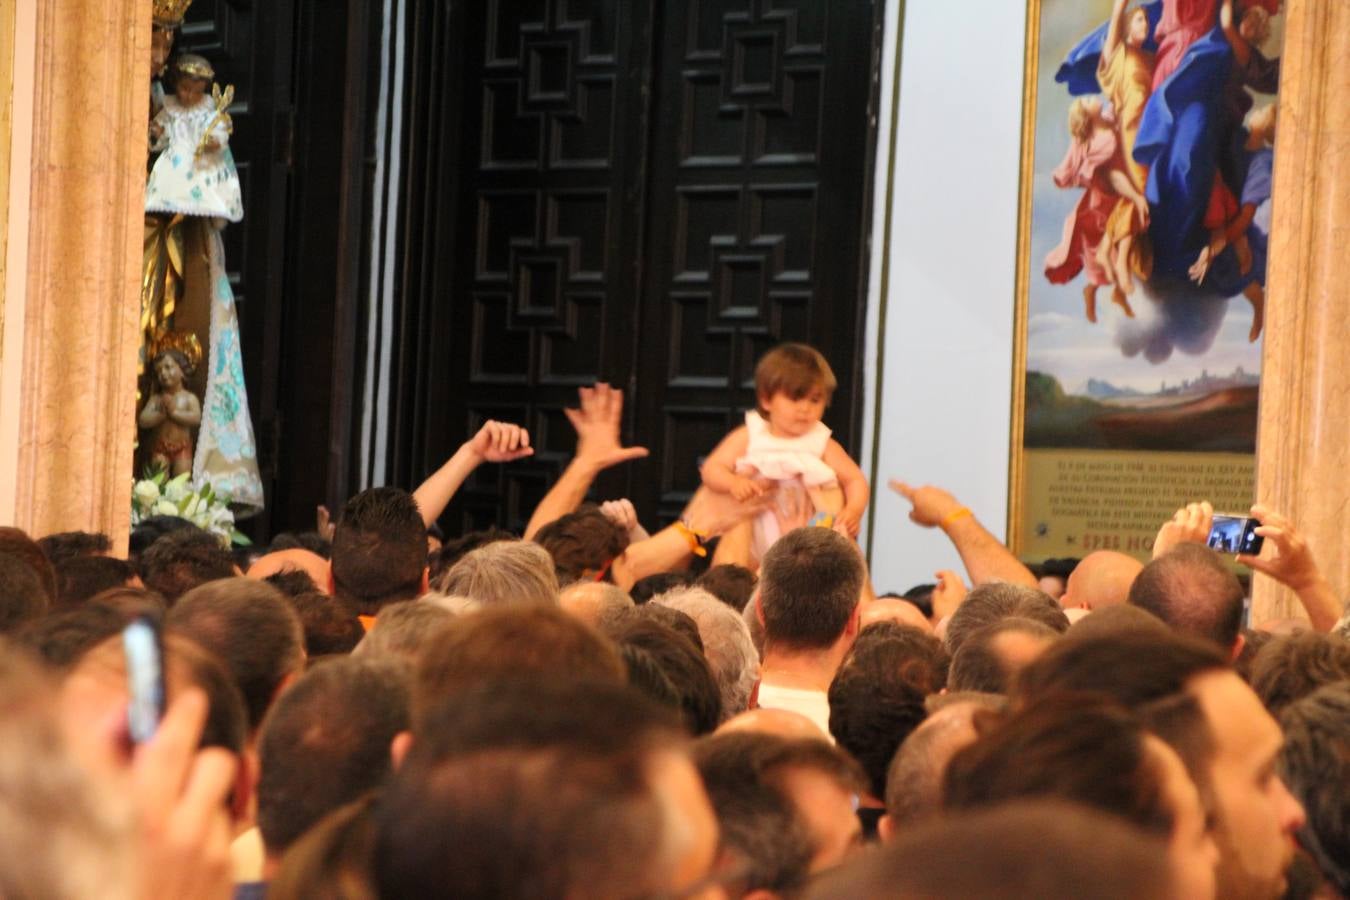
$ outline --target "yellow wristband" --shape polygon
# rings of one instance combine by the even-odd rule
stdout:
[[[673,524],[688,542],[692,554],[702,557],[707,556],[706,543],[709,537],[692,529],[682,520],[678,520]]]
[[[973,512],[967,507],[962,507],[946,515],[939,524],[939,527],[944,528],[951,524],[964,518],[973,516]]]

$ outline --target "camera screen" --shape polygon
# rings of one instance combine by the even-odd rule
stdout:
[[[1259,554],[1263,540],[1254,531],[1261,524],[1258,520],[1245,517],[1215,515],[1207,541],[1209,547],[1221,553],[1242,554]]]

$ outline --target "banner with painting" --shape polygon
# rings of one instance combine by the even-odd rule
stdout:
[[[1147,557],[1156,527],[1184,502],[1204,497],[1226,511],[1244,511],[1252,500],[1266,256],[1283,18],[1279,0],[1031,0],[1028,23],[1018,286],[1017,398],[1014,419],[1010,532],[1015,550],[1027,561],[1079,556],[1104,547]]]

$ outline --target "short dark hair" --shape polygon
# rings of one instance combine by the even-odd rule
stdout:
[[[1227,650],[1234,646],[1242,624],[1244,592],[1241,584],[1217,552],[1201,544],[1183,543],[1148,563],[1140,572],[1131,586],[1128,603],[1152,613],[1179,633],[1208,640]]]
[[[836,377],[824,356],[814,348],[802,343],[785,343],[779,345],[759,359],[755,371],[755,384],[757,403],[761,415],[765,413],[763,401],[781,392],[793,399],[799,399],[818,389],[824,393],[826,402],[830,401],[837,386]]]
[[[1007,693],[1015,672],[1009,669],[998,648],[999,638],[1007,634],[1022,634],[1048,642],[1059,637],[1059,633],[1036,621],[1018,616],[1013,616],[994,623],[976,631],[965,640],[952,658],[947,687],[954,691],[977,691],[991,693]]]
[[[823,740],[786,738],[766,733],[734,732],[709,736],[693,744],[693,757],[718,818],[722,851],[730,851],[743,868],[737,886],[740,894],[762,889],[789,896],[807,882],[811,860],[816,851],[810,829],[782,783],[787,769],[806,768],[824,773],[851,792],[858,790],[862,777],[854,763]]]
[[[776,645],[796,650],[824,649],[834,644],[844,632],[857,607],[865,576],[863,563],[854,544],[831,529],[808,526],[788,532],[771,546],[762,559],[759,592],[759,602],[765,628],[766,644],[770,649]]]
[[[742,566],[734,564],[719,564],[711,567],[694,581],[695,585],[706,590],[739,613],[743,611],[753,595],[758,579],[754,572]]]
[[[1058,603],[1048,595],[1038,589],[1023,585],[1005,582],[988,582],[974,587],[949,619],[944,640],[949,651],[954,655],[972,634],[1003,619],[1016,616],[1039,622],[1059,633],[1067,631],[1070,623]]]
[[[54,565],[58,584],[57,608],[72,608],[82,604],[95,595],[107,589],[126,585],[137,574],[135,568],[126,561],[104,556],[73,555]]]
[[[39,545],[22,530],[11,526],[0,526],[0,554],[16,559],[28,567],[37,578],[44,598],[44,607],[49,608],[55,602],[57,594],[55,574],[51,564]]]
[[[1070,804],[1050,801],[1024,801],[979,811],[947,816],[902,832],[895,841],[866,858],[816,880],[804,896],[810,900],[844,897],[867,897],[876,900],[911,900],[918,898],[998,897],[1002,900],[1041,900],[1048,897],[1091,897],[1095,900],[1133,900],[1140,897],[1167,897],[1176,895],[1175,875],[1164,842],[1110,816]]]
[[[256,730],[284,678],[300,669],[304,660],[303,630],[299,618],[279,592],[266,583],[241,576],[207,583],[184,594],[166,617],[166,625],[187,635],[218,656],[231,673],[245,700],[250,730]]]
[[[844,749],[860,762],[868,778],[868,791],[876,798],[884,797],[887,768],[899,745],[926,717],[925,696],[941,689],[945,655],[936,639],[918,630],[890,623],[877,623],[864,629],[838,669],[828,690],[830,732]]]
[[[381,487],[364,490],[347,501],[335,530],[331,554],[332,575],[336,594],[354,605],[363,614],[375,614],[384,605],[395,601],[416,598],[422,592],[423,576],[428,567],[427,543],[422,515],[412,495],[398,488]]]
[[[532,539],[550,553],[553,560],[559,584],[565,585],[577,580],[594,579],[603,572],[606,580],[611,580],[612,562],[628,548],[629,540],[628,533],[593,504],[587,504],[541,527]]]
[[[1142,632],[1169,637],[1174,633],[1169,627],[1154,615],[1141,608],[1124,603],[1109,606],[1095,610],[1073,623],[1068,634],[1074,639],[1079,639],[1094,636],[1132,632]]]
[[[332,543],[316,531],[306,531],[302,532],[280,532],[273,537],[267,548],[267,553],[291,549],[303,549],[314,553],[324,559],[331,559]]]
[[[307,572],[298,568],[286,567],[262,579],[276,588],[286,596],[293,597],[308,593],[320,592],[321,588]]]
[[[410,674],[406,667],[393,661],[337,659],[322,662],[309,669],[274,705],[260,730],[258,749],[261,772],[258,788],[258,825],[268,854],[281,854],[325,814],[379,786],[391,771],[390,749],[393,738],[410,727]]]
[[[244,753],[248,735],[248,722],[244,699],[223,660],[187,636],[168,629],[163,636],[167,666],[171,676],[175,669],[192,685],[202,690],[208,701],[208,712],[199,741],[199,747],[219,747],[238,755]]]
[[[14,634],[29,623],[38,621],[48,613],[50,598],[44,591],[38,576],[28,564],[16,556],[0,552],[0,634]]]
[[[355,611],[341,599],[315,591],[287,595],[287,599],[299,618],[303,629],[306,654],[310,659],[326,656],[348,654],[358,645],[365,635],[365,631]]]
[[[1277,716],[1287,706],[1325,685],[1350,679],[1350,642],[1327,634],[1309,632],[1275,639],[1270,642],[1259,652],[1252,666],[1251,685],[1271,713]]]
[[[1350,819],[1346,817],[1345,793],[1350,784],[1350,681],[1342,681],[1323,687],[1285,707],[1279,718],[1285,738],[1278,765],[1282,776],[1307,813],[1307,822],[1299,833],[1299,843],[1316,861],[1321,871],[1333,884],[1341,895],[1350,895]]]
[[[86,604],[77,608],[59,611],[30,623],[14,635],[15,642],[30,649],[49,666],[59,671],[73,666],[85,653],[105,640],[119,633],[133,617],[110,605],[96,602]]]
[[[546,681],[579,679],[620,684],[626,680],[626,670],[614,646],[599,633],[555,607],[495,607],[460,616],[443,627],[426,643],[417,666],[413,697],[414,719],[418,724],[438,701],[478,684],[495,680],[535,677]]]
[[[1138,719],[1105,697],[1058,695],[1043,699],[1008,716],[981,735],[975,743],[957,753],[948,764],[943,783],[943,804],[946,809],[969,809],[995,805],[1009,800],[1054,797],[1088,806],[1121,817],[1146,830],[1166,837],[1172,829],[1174,814],[1164,788],[1163,771],[1147,746],[1148,734]]]
[[[628,591],[629,595],[636,605],[644,605],[654,597],[669,591],[692,584],[695,576],[687,572],[662,572],[645,576],[637,580]]]
[[[1013,695],[1023,702],[1053,692],[1080,691],[1106,694],[1131,709],[1182,692],[1190,679],[1204,672],[1229,669],[1226,658],[1212,643],[1175,635],[1157,635],[1144,630],[1078,638],[1071,634],[1058,642],[1020,672],[1013,689]]]
[[[237,574],[233,557],[215,536],[195,527],[188,527],[175,530],[161,536],[140,555],[139,562],[142,580],[148,588],[158,592],[172,604],[185,593],[201,585],[220,579],[231,578]]]
[[[69,559],[82,556],[95,556],[108,553],[111,549],[111,541],[108,534],[79,531],[72,531],[52,534],[39,539],[37,543],[54,567]]]
[[[661,670],[666,674],[677,693],[686,724],[693,735],[700,735],[712,732],[721,721],[721,695],[713,673],[701,649],[681,633],[652,617],[633,614],[616,635],[617,644],[638,647],[650,654]]]
[[[679,737],[678,727],[669,713],[622,685],[538,679],[471,686],[442,702],[420,730],[407,759],[384,792],[376,812],[375,878],[380,898],[487,897],[642,896],[658,888],[667,841],[665,815],[650,783],[648,760]]]

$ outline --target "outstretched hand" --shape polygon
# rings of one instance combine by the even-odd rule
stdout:
[[[533,455],[534,450],[531,446],[528,432],[519,425],[492,420],[488,420],[467,444],[470,450],[482,461],[497,463],[510,462]]]
[[[909,517],[915,523],[925,527],[936,527],[942,525],[952,514],[962,510],[961,505],[952,494],[940,488],[930,485],[915,487],[897,479],[891,479],[888,483],[889,488],[913,504]]]
[[[623,447],[620,438],[623,403],[623,391],[602,382],[591,388],[579,388],[580,405],[578,409],[566,408],[564,412],[577,433],[576,459],[601,469],[648,456],[649,452],[645,447]]]

